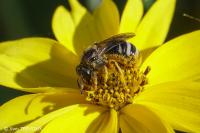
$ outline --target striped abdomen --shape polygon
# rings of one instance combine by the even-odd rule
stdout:
[[[132,44],[128,42],[119,42],[121,43],[113,44],[108,44],[111,45],[107,47],[107,51],[106,54],[120,54],[126,56],[134,55],[138,52],[137,51],[136,47]]]

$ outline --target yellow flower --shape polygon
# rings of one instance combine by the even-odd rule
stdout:
[[[0,84],[9,87],[16,89],[34,93],[18,97],[6,103],[0,107],[0,131],[4,131],[33,132],[39,131],[44,132],[57,132],[61,133],[72,132],[120,132],[148,132],[157,133],[174,132],[174,129],[187,132],[200,132],[200,116],[199,118],[200,110],[200,51],[200,31],[195,31],[176,38],[162,45],[166,37],[172,18],[176,0],[157,0],[143,18],[143,6],[141,0],[128,0],[124,10],[120,22],[118,10],[111,0],[103,0],[100,6],[91,14],[75,0],[69,0],[71,7],[71,12],[67,11],[63,6],[57,8],[53,17],[53,30],[58,42],[51,39],[43,38],[27,38],[14,41],[2,42],[0,45]],[[84,49],[94,42],[102,40],[116,34],[125,32],[132,32],[136,34],[134,38],[129,40],[139,49],[141,54],[147,60],[143,60],[141,67],[143,71],[148,65],[152,68],[147,77],[149,82],[139,94],[133,100],[133,104],[129,104],[117,111],[107,107],[96,105],[86,101],[84,96],[80,94],[80,90],[73,88],[78,88],[76,82],[75,66],[80,63],[80,57]]]

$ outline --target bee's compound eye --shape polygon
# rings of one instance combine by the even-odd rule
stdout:
[[[77,66],[76,70],[77,74],[87,81],[89,81],[91,77],[92,70],[88,67],[84,65],[81,65]]]

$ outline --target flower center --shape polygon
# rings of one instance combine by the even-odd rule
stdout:
[[[105,55],[106,64],[99,70],[95,71],[95,73],[91,80],[92,80],[91,84],[85,85],[86,86],[84,90],[85,90],[84,95],[86,95],[86,100],[91,102],[95,104],[106,106],[118,110],[124,106],[131,103],[134,96],[135,96],[143,90],[143,85],[147,84],[147,80],[146,76],[149,71],[149,67],[144,71],[146,72],[140,72],[139,69],[139,58],[135,56],[130,56],[126,57],[122,55],[114,54],[107,54],[109,55]]]

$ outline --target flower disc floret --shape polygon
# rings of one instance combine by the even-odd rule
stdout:
[[[118,110],[128,104],[132,103],[132,100],[134,96],[139,94],[143,89],[143,85],[147,84],[147,78],[146,76],[149,70],[149,66],[145,72],[140,72],[139,65],[139,61],[140,63],[139,57],[134,55],[126,57],[122,55],[114,54],[107,54],[109,55],[105,55],[106,64],[102,67],[102,69],[95,71],[95,75],[92,80],[95,81],[91,84],[86,84],[85,91],[86,99],[91,102],[95,104],[106,106],[113,108],[116,110]]]

